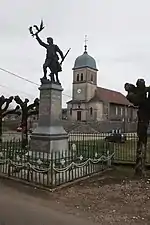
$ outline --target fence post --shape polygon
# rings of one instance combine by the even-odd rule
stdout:
[[[50,157],[50,167],[51,167],[50,171],[48,172],[48,187],[49,185],[52,187],[53,187],[53,172],[55,171],[53,170],[53,166],[55,166],[53,165],[54,164],[54,161],[53,161],[53,149],[51,153],[51,157]],[[49,180],[49,176],[51,177],[51,180]],[[51,185],[50,184],[51,184]]]
[[[111,167],[111,157],[109,160],[110,154],[108,153],[110,153],[108,149],[107,152],[107,158],[108,158],[107,162],[107,166],[110,167]]]
[[[29,183],[30,179],[30,166],[27,164],[27,180]],[[29,161],[30,156],[29,155],[29,150],[28,152],[27,159],[27,163],[28,163],[29,163],[30,159]]]
[[[10,176],[10,173],[11,169],[10,171],[11,164],[11,160],[10,162],[11,158],[11,151],[12,141],[8,142],[7,140],[7,145],[6,146],[8,154],[8,176]],[[12,154],[13,154],[13,153],[12,152]]]

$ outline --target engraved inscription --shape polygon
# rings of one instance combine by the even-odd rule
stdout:
[[[47,100],[45,99],[46,100],[42,99],[42,101],[40,103],[40,108],[39,112],[40,110],[39,114],[42,115],[49,115],[50,113],[50,105],[49,105]]]
[[[43,99],[44,98],[50,98],[50,91],[49,90],[45,90],[41,92],[41,96],[39,96]]]
[[[51,106],[52,114],[55,118],[59,118],[59,116],[61,109],[61,105],[60,96],[56,94],[53,94],[52,99],[51,105],[52,104]]]
[[[61,116],[61,93],[60,91],[52,90],[43,90],[45,91],[41,91],[41,97],[40,95],[41,99],[40,104],[39,116],[50,116],[52,120],[60,120]]]

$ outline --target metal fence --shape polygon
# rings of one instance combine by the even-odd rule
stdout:
[[[111,134],[82,134],[78,133],[69,135],[69,150],[67,151],[56,152],[46,153],[41,152],[31,151],[29,147],[23,150],[21,147],[21,140],[3,141],[0,145],[0,172],[7,176],[16,178],[30,182],[39,185],[48,187],[53,188],[60,185],[89,175],[97,172],[102,171],[110,167],[114,161],[119,163],[126,162],[134,163],[136,154],[136,145],[137,139],[136,134],[126,134],[126,141],[123,143],[116,143],[108,142],[106,137]],[[150,162],[150,158],[147,154],[147,162]],[[148,144],[149,147],[149,141]]]
[[[109,142],[107,138],[112,135],[111,133],[107,133],[89,134],[83,134],[77,133],[79,134],[70,134],[69,139],[70,147],[70,149],[73,144],[77,150],[78,154],[82,154],[85,155],[87,154],[93,157],[96,154],[102,154],[105,152],[109,151],[110,153],[114,153],[113,161],[118,162],[135,162],[136,152],[137,141],[137,137],[136,133],[121,134],[125,136],[125,141],[122,140],[117,142],[117,138],[116,143],[114,142]],[[148,149],[150,146],[150,142],[148,142]],[[147,160],[150,159],[148,155]]]

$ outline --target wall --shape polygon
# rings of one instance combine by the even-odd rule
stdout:
[[[137,110],[133,107],[124,106],[116,104],[109,104],[109,120],[113,120],[116,121],[114,120],[123,121],[124,119],[127,120],[129,122],[135,121],[137,117]]]
[[[86,117],[87,121],[91,121],[92,119],[92,121],[97,119],[97,111],[95,103],[91,103],[93,102],[87,104],[87,119]]]
[[[86,98],[86,87],[85,83],[86,79],[86,69],[84,68],[80,69],[78,69],[73,71],[73,82],[72,95],[72,99],[75,100],[85,100]],[[78,89],[81,89],[81,92],[79,93],[78,94]],[[82,73],[82,78],[83,78],[81,81],[81,75]],[[77,76],[80,79],[78,80],[77,81]]]
[[[77,83],[79,84],[74,84],[73,87],[73,96],[72,94],[73,98],[71,99],[76,100],[86,100],[86,84],[84,83]],[[80,91],[80,92],[77,91],[81,90]]]
[[[97,86],[91,83],[86,83],[86,101],[88,101],[94,97],[96,89],[97,89]]]
[[[110,102],[109,107],[109,120],[116,120],[121,121],[125,116],[125,109],[126,107],[121,105],[115,104],[111,104]]]
[[[68,120],[75,120],[73,121],[77,120],[77,111],[80,111],[81,110],[82,117],[82,121],[94,121],[92,120],[97,121],[95,120],[99,121],[102,121],[104,118],[103,113],[104,115],[103,108],[103,103],[101,102],[91,102],[87,103],[82,103],[79,105],[80,104],[68,104]],[[70,115],[70,110],[72,107],[72,115]],[[92,109],[92,114],[91,112]],[[80,106],[80,109],[79,107]]]
[[[81,126],[83,126],[82,132],[85,133],[87,133],[87,126],[84,126],[88,124],[91,128],[91,132],[90,131],[90,129],[88,129],[88,133],[93,133],[93,129],[99,132],[109,132],[110,130],[117,129],[122,129],[120,130],[124,131],[124,124],[126,129],[125,132],[136,132],[137,124],[135,122],[131,123],[127,123],[125,124],[122,122],[107,121],[93,122],[86,122],[68,121],[62,121],[64,127],[67,132],[70,132],[74,130],[79,131],[81,131]]]
[[[104,106],[102,102],[98,102],[96,103],[97,115],[97,121],[102,121],[104,118],[103,114],[104,116],[104,108],[103,110]]]
[[[73,71],[73,82],[72,95],[72,99],[75,100],[84,100],[88,101],[89,100],[94,96],[97,85],[97,71],[93,70],[89,68],[83,68],[81,69],[77,69]],[[80,88],[80,94],[78,91]],[[81,76],[82,74],[82,78]]]
[[[136,132],[137,124],[133,122],[133,123],[124,122],[118,121],[119,122],[115,121],[101,121],[99,122],[91,123],[91,125],[92,127],[100,132],[109,132],[110,130],[117,129],[121,129],[122,131],[123,132],[124,132],[124,128],[125,128],[125,132]]]
[[[82,104],[68,104],[68,115],[67,113],[68,120],[76,121],[77,119],[77,111],[81,111],[81,121],[86,121],[87,117],[87,109],[86,104],[80,103]],[[72,112],[72,114],[70,114],[70,109]]]

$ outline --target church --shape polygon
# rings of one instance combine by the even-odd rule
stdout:
[[[77,57],[74,64],[73,71],[72,95],[72,100],[67,102],[67,119],[70,121],[119,121],[123,121],[127,118],[127,122],[132,122],[136,120],[136,110],[130,102],[126,98],[122,93],[97,86],[97,77],[98,71],[95,59],[88,54],[87,50],[87,46],[85,43],[83,54]]]

